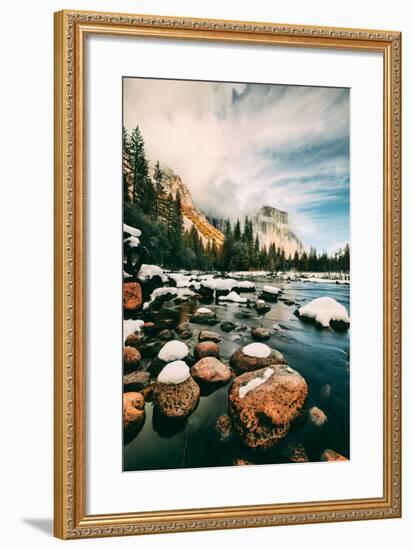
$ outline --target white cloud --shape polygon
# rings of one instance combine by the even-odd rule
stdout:
[[[288,211],[304,240],[322,230],[322,225],[313,215],[311,219],[300,210],[339,200],[340,194],[348,191],[349,160],[347,150],[336,151],[333,144],[346,141],[349,131],[349,93],[340,89],[158,80],[132,78],[124,80],[124,124],[129,130],[138,125],[142,130],[149,158],[167,165],[180,175],[189,188],[197,205],[208,213],[218,216],[242,216],[265,203]]]

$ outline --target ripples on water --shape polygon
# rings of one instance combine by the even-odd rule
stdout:
[[[285,290],[281,297],[295,301],[297,305],[287,306],[281,301],[271,304],[272,310],[262,317],[252,309],[235,304],[206,306],[215,311],[220,321],[227,320],[245,326],[243,331],[227,333],[220,331],[218,324],[213,327],[192,324],[194,335],[190,340],[184,340],[191,350],[197,342],[197,335],[200,330],[207,329],[219,332],[223,338],[220,346],[221,358],[226,364],[236,348],[251,342],[250,328],[259,325],[271,329],[271,338],[265,343],[283,353],[289,365],[301,373],[307,381],[309,389],[307,408],[317,406],[326,413],[328,420],[323,426],[317,427],[307,420],[303,421],[275,446],[268,450],[250,449],[243,445],[234,432],[226,442],[221,440],[215,428],[218,417],[228,413],[228,395],[229,384],[206,396],[201,396],[197,409],[185,420],[177,424],[167,422],[154,411],[152,403],[146,403],[146,420],[143,428],[137,436],[124,444],[124,471],[217,466],[230,466],[236,458],[242,458],[256,464],[271,464],[288,462],[291,447],[299,444],[304,446],[309,461],[318,461],[325,448],[330,448],[349,458],[349,400],[350,396],[349,377],[349,332],[336,332],[330,329],[319,329],[314,325],[300,321],[294,314],[296,308],[320,296],[331,296],[350,310],[349,296],[350,292],[349,286],[334,284],[293,282],[288,283],[274,280],[275,285]],[[181,305],[182,321],[198,306]],[[258,291],[268,280],[255,280]],[[256,293],[241,293],[246,298],[256,299]]]

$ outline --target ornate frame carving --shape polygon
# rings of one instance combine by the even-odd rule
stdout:
[[[55,536],[66,539],[166,532],[188,531],[400,517],[401,513],[401,261],[401,33],[391,31],[363,30],[234,21],[206,20],[177,17],[86,12],[62,11],[55,14],[55,504]],[[384,372],[384,485],[382,498],[202,509],[86,516],[85,499],[85,345],[84,322],[85,301],[84,288],[85,257],[84,238],[84,98],[84,45],[86,35],[91,33],[168,38],[345,49],[382,52],[384,61]]]

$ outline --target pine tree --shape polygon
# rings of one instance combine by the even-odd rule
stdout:
[[[237,219],[237,221],[235,225],[233,236],[235,241],[240,241],[241,239],[241,229],[239,219]]]
[[[162,182],[163,178],[163,173],[160,168],[160,164],[158,160],[155,165],[154,176],[154,189],[155,193],[154,210],[154,215],[157,219],[158,216],[163,217],[164,213],[164,203],[165,197],[164,190]]]
[[[122,168],[123,190],[123,200],[126,202],[130,202],[131,198],[130,191],[131,170],[130,157],[130,137],[126,129],[123,125],[123,129],[122,146],[123,147],[122,154]]]

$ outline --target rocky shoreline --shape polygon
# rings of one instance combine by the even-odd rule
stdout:
[[[145,407],[153,407],[153,415],[172,424],[184,422],[197,408],[200,398],[208,399],[218,387],[228,386],[227,412],[218,419],[215,436],[222,442],[234,436],[247,448],[268,448],[275,445],[302,422],[310,422],[320,429],[327,421],[327,415],[317,406],[306,408],[310,389],[305,379],[280,351],[264,343],[272,335],[268,329],[258,325],[251,328],[219,318],[219,308],[237,307],[246,320],[252,316],[262,317],[270,311],[273,304],[280,300],[288,307],[299,305],[292,300],[282,299],[282,289],[267,284],[257,293],[253,281],[214,274],[178,273],[165,273],[159,266],[140,265],[137,242],[133,275],[126,272],[123,287],[124,337],[123,360],[123,422],[126,442],[138,436],[145,423]],[[296,310],[297,317],[317,324],[325,330],[348,330],[349,318],[342,305],[329,298],[318,310],[315,304],[305,304]],[[228,358],[221,355],[221,339],[228,333],[238,334],[249,343],[237,347]],[[305,449],[298,446],[290,451],[285,461],[294,462],[307,461]],[[318,460],[345,460],[341,454],[325,447]],[[243,465],[251,462],[240,456],[234,463]],[[246,291],[249,297],[242,297]]]

